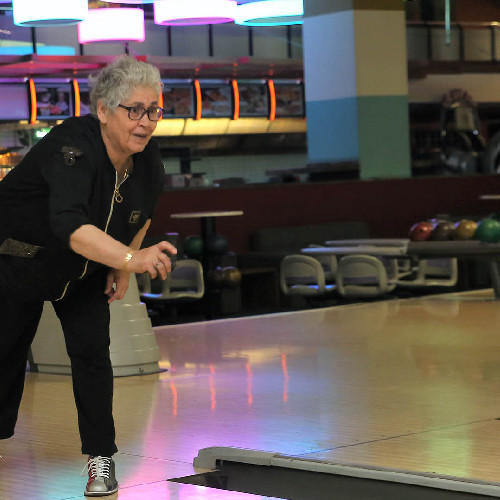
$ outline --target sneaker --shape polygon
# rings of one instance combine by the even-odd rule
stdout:
[[[109,457],[98,456],[94,457],[90,455],[88,461],[81,474],[82,476],[86,476],[88,473],[88,482],[84,494],[87,496],[104,496],[114,494],[118,489],[118,483],[115,476],[115,465],[113,460]]]

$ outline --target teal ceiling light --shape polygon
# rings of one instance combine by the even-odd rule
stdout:
[[[238,5],[236,12],[235,23],[240,25],[253,26],[272,26],[301,24],[303,20],[304,9],[303,0],[261,0],[257,1]]]

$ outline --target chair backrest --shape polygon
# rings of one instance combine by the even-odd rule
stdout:
[[[421,281],[430,286],[432,285],[441,286],[453,286],[456,284],[458,277],[458,264],[456,258],[446,258],[442,259],[422,259],[419,263],[417,274],[416,281]]]
[[[299,254],[292,254],[284,257],[281,262],[280,269],[280,288],[285,295],[295,294],[302,295],[316,295],[327,291],[325,284],[325,277],[322,265],[318,260],[313,257]]]
[[[168,276],[164,283],[162,295],[167,298],[180,298],[184,297],[201,298],[204,294],[205,286],[204,288],[203,268],[199,261],[192,259],[184,259],[178,261],[174,270]]]
[[[338,292],[345,297],[370,297],[382,295],[388,293],[394,289],[395,285],[388,281],[386,268],[380,259],[374,256],[361,254],[355,255],[348,255],[341,258],[338,264],[336,281]]]
[[[336,275],[337,267],[337,258],[335,254],[318,254],[313,257],[321,263],[325,276],[325,281],[328,283],[334,283]],[[310,244],[308,248],[324,248],[324,245]]]
[[[437,258],[433,259],[421,259],[413,267],[413,272],[406,276],[398,278],[398,285],[408,288],[437,287],[439,286],[448,287],[452,287],[456,285],[458,278],[458,264],[456,258]]]
[[[161,282],[161,291],[158,293],[153,293],[151,285],[152,281],[148,273],[142,273],[137,275],[138,284],[140,292],[140,296],[149,300],[164,300],[186,298],[192,298],[194,299],[203,297],[205,290],[202,265],[199,261],[192,259],[184,259],[177,261],[175,269],[168,275],[167,279]]]

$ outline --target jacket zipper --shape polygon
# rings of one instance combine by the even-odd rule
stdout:
[[[119,182],[118,176],[118,172],[115,172],[115,186],[112,197],[111,202],[110,209],[106,223],[104,231],[106,234],[107,232],[114,208],[114,205],[117,194],[117,192],[119,196],[119,188],[128,177],[128,175],[126,172],[123,179]],[[55,299],[55,301],[59,301],[63,299],[71,282],[72,281],[68,281],[65,286],[61,295],[58,299]],[[77,279],[82,279],[85,275],[87,271],[88,267],[89,260],[88,258],[85,262],[84,268],[82,274]]]

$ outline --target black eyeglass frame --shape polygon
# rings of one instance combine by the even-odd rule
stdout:
[[[159,121],[163,117],[164,109],[159,106],[154,106],[147,108],[140,106],[126,106],[118,103],[118,107],[122,108],[128,111],[128,118],[134,121],[139,121],[147,114],[149,120],[155,122]],[[138,109],[144,110],[138,118],[132,118],[130,115],[133,108]],[[152,119],[150,115],[150,110],[155,110],[158,114],[158,110],[162,110],[157,120]]]

